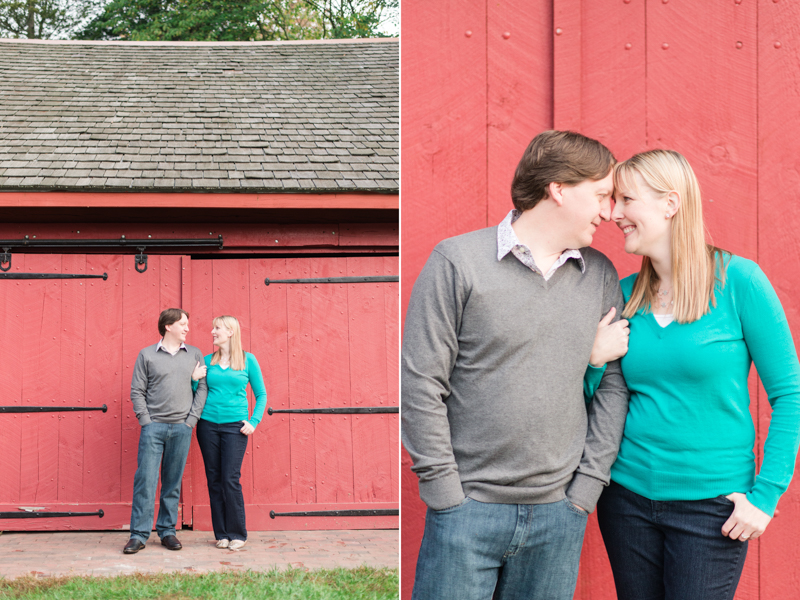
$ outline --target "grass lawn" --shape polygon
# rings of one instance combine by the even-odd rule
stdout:
[[[336,600],[355,599],[372,600],[397,599],[399,595],[398,571],[394,569],[379,569],[362,567],[355,569],[344,569],[308,571],[298,569],[266,572],[233,571],[198,574],[171,573],[165,574],[141,574],[112,577],[65,577],[43,578],[25,577],[7,581],[0,578],[0,598],[48,600],[110,600],[157,599],[170,600],[219,599],[230,600],[269,599]]]

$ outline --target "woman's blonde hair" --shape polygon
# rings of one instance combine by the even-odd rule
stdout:
[[[614,185],[617,190],[637,190],[637,184],[634,174],[638,173],[647,185],[657,194],[664,196],[674,191],[680,196],[681,204],[671,220],[671,247],[673,284],[674,320],[679,323],[688,323],[698,320],[709,311],[709,304],[716,306],[714,291],[718,279],[716,267],[718,254],[720,259],[720,284],[724,285],[723,251],[706,242],[706,233],[703,220],[700,188],[696,177],[687,160],[679,152],[657,149],[638,154],[616,165],[614,169]],[[630,318],[639,310],[650,311],[657,301],[659,278],[649,257],[644,256],[639,274],[623,313],[623,318]]]
[[[241,337],[241,329],[238,321],[234,316],[224,315],[213,319],[212,323],[215,325],[220,325],[232,331],[232,335],[229,342],[230,356],[230,368],[233,370],[244,370],[246,365],[245,353],[242,348]],[[211,365],[218,364],[221,358],[221,350],[218,346],[211,359]]]

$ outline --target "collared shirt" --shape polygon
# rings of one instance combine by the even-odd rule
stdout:
[[[174,353],[169,352],[165,346],[163,344],[163,338],[161,338],[157,344],[156,349],[157,352],[163,349],[164,351],[169,353],[173,355],[177,354],[177,351]],[[188,352],[185,343],[182,343],[179,348],[178,350],[183,350]]]
[[[585,270],[585,262],[579,250],[575,249],[568,249],[564,251],[550,268],[546,274],[542,273],[535,263],[531,252],[528,246],[520,242],[511,225],[523,214],[516,209],[512,209],[498,226],[497,231],[497,261],[501,260],[510,252],[524,265],[542,276],[547,281],[557,270],[571,258],[577,259],[583,274]]]

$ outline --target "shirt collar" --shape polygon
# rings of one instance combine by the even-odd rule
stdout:
[[[497,260],[500,261],[517,246],[527,249],[527,246],[521,243],[511,225],[521,216],[522,212],[516,209],[512,209],[498,226],[497,231]],[[562,253],[559,261],[562,265],[568,258],[575,258],[578,262],[582,273],[585,273],[585,262],[579,250],[575,249],[567,249]]]
[[[163,344],[163,338],[161,338],[157,344],[156,351],[158,351],[163,348],[165,352],[169,352]],[[188,352],[185,343],[182,343],[179,348],[179,350],[183,350]]]

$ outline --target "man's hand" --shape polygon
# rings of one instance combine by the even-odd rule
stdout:
[[[629,333],[628,321],[624,319],[611,323],[617,311],[613,306],[598,324],[596,336],[590,357],[590,364],[594,367],[601,367],[607,363],[623,356],[627,353]]]
[[[734,503],[734,509],[731,515],[722,527],[722,535],[735,540],[746,541],[749,539],[755,539],[762,535],[772,518],[750,503],[745,494],[739,493],[732,493],[725,496]]]
[[[201,361],[198,361],[194,370],[192,374],[192,378],[194,381],[198,381],[206,376],[207,368],[204,363],[201,367]]]
[[[255,428],[247,421],[243,421],[243,425],[240,429],[240,432],[246,436],[248,436],[255,432]]]

